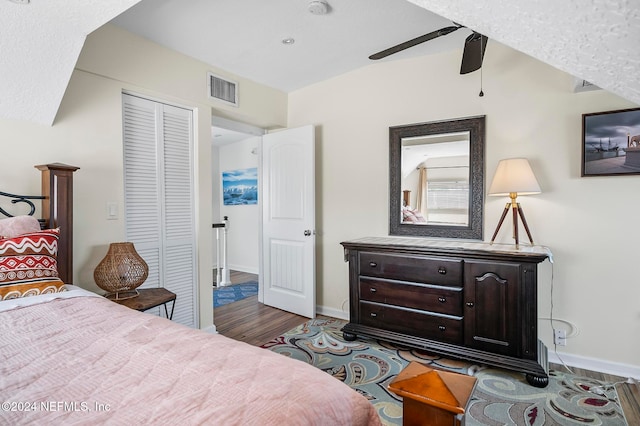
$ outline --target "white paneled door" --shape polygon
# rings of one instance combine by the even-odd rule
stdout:
[[[314,159],[315,143],[315,131],[312,125],[263,135],[262,164],[262,208],[263,214],[262,257],[263,261],[262,280],[265,304],[311,318],[315,317],[315,165]]]

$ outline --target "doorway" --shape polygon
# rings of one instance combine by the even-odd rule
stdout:
[[[223,268],[221,284],[231,284],[228,278],[230,269],[259,274],[258,298],[260,302],[311,318],[315,317],[315,130],[311,125],[260,135],[260,129],[248,133],[242,129],[235,129],[228,125],[218,125],[213,122],[213,186],[215,191],[212,197],[214,216],[224,223],[224,229],[217,228],[218,236],[221,231],[226,237],[222,242],[226,249],[219,258],[226,259],[221,266],[216,260],[216,267]],[[215,248],[216,254],[224,248]]]
[[[234,179],[238,179],[236,188],[250,186],[240,180],[253,173],[257,176],[260,166],[259,152],[263,130],[258,128],[219,118],[214,117],[212,129],[213,211],[213,223],[223,223],[226,216],[226,262],[223,263],[222,252],[218,257],[218,246],[214,245],[214,282],[218,279],[217,268],[222,270],[226,263],[226,271],[220,274],[224,284],[237,284],[237,277],[243,273],[250,277],[259,277],[260,271],[260,200],[246,196],[231,197],[227,194],[229,199],[225,201],[225,190],[223,186],[223,176],[227,177],[226,182],[232,184]],[[215,229],[213,233],[219,232],[221,243],[225,229]],[[234,279],[229,283],[230,271],[236,272]],[[254,188],[256,195],[259,188]],[[252,188],[245,188],[249,192]]]

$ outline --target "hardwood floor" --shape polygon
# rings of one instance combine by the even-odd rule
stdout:
[[[258,296],[251,297],[232,303],[218,307],[214,309],[214,322],[217,332],[225,336],[257,346],[261,345],[305,322],[307,318],[271,307],[258,302]],[[230,271],[231,284],[235,284],[258,280],[258,275],[242,272]]]
[[[261,345],[277,337],[287,331],[305,322],[307,318],[264,305],[258,302],[257,295],[233,303],[216,308],[214,312],[214,322],[219,333],[225,336],[257,346]],[[640,386],[627,383],[619,383],[616,388],[629,426],[640,425]],[[571,367],[574,374],[592,378],[610,383],[616,383],[627,379],[618,376]],[[230,276],[232,284],[240,283],[259,279],[256,275],[240,272],[231,271]],[[550,368],[560,371],[566,371],[562,365],[550,364]]]

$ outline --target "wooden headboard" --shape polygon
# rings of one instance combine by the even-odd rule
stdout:
[[[31,200],[42,200],[42,210],[41,227],[44,229],[60,227],[60,237],[58,243],[58,253],[57,260],[59,277],[65,283],[72,283],[73,273],[73,173],[80,168],[78,167],[57,163],[34,166],[42,172],[41,179],[41,195],[24,196],[1,192],[0,195],[10,197],[13,204],[20,203],[27,203],[31,209],[28,215],[35,215],[35,206]],[[11,218],[10,213],[0,208],[0,213]]]

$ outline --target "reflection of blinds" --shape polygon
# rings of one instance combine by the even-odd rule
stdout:
[[[433,182],[429,180],[427,188],[427,204],[430,210],[435,209],[439,210],[452,209],[467,209],[469,205],[469,186],[468,182],[442,181]]]

